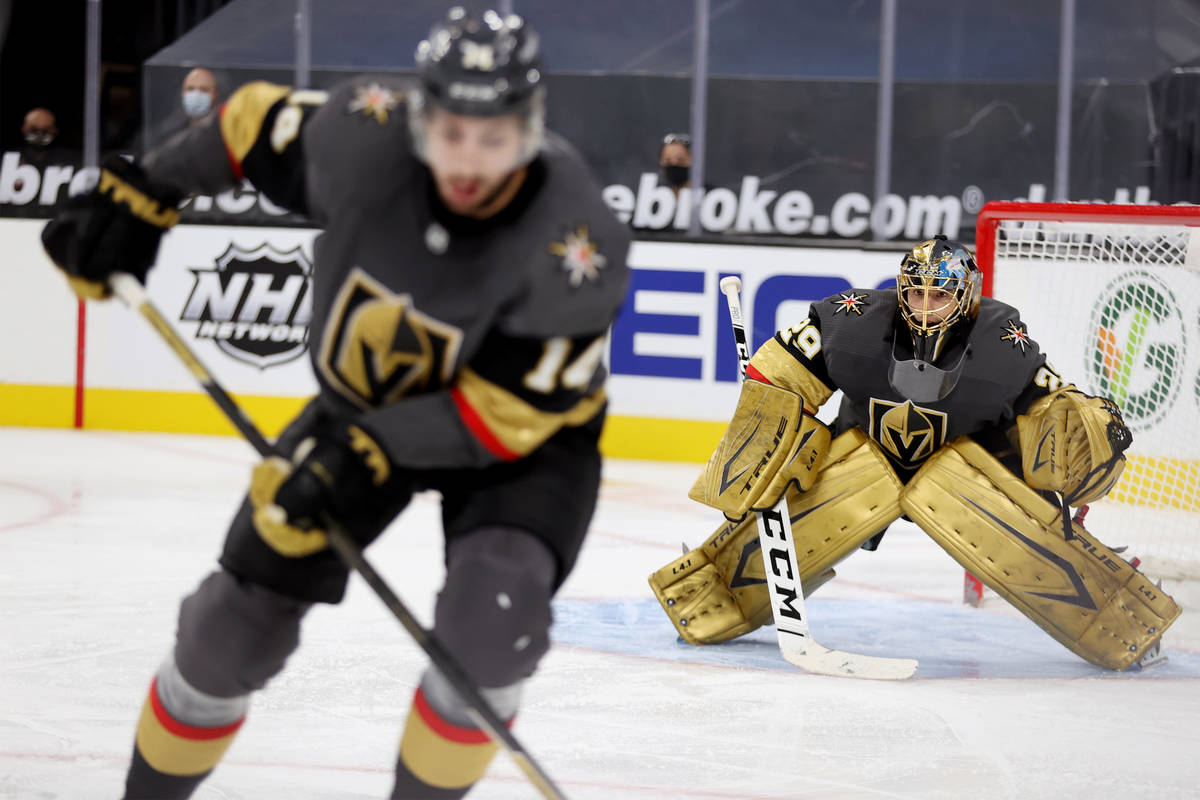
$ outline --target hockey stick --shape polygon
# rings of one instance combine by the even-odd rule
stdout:
[[[458,662],[428,630],[423,627],[363,555],[361,549],[340,525],[326,515],[320,520],[332,548],[345,564],[363,578],[468,706],[468,712],[476,724],[505,749],[542,795],[549,800],[565,800],[565,796],[548,775],[524,748],[493,709]],[[133,275],[117,272],[109,280],[110,288],[122,301],[145,318],[181,360],[230,421],[262,457],[281,455],[202,364],[186,343],[152,303],[141,283]]]
[[[913,659],[878,657],[836,650],[821,645],[811,636],[794,542],[791,536],[790,518],[785,491],[774,508],[756,514],[762,556],[780,650],[786,661],[809,672],[826,675],[888,680],[906,679],[915,673],[919,662]],[[741,379],[745,380],[749,355],[740,299],[741,281],[733,275],[720,280],[720,289],[726,298],[738,350]]]

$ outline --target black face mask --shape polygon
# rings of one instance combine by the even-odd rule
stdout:
[[[690,168],[688,166],[676,165],[662,165],[661,170],[665,182],[668,186],[675,187],[681,187],[687,183],[689,179]]]

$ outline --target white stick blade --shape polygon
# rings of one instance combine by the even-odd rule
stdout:
[[[837,677],[848,677],[879,680],[902,680],[912,677],[917,671],[919,664],[915,659],[879,657],[831,649],[816,642],[809,637],[802,640],[791,637],[786,641],[781,633],[780,638],[781,653],[789,663],[811,673]]]

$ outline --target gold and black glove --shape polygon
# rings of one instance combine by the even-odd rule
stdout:
[[[1068,505],[1075,506],[1095,501],[1109,492],[1115,484],[1125,464],[1124,452],[1132,443],[1132,436],[1116,405],[1106,398],[1090,396],[1070,386],[1033,403],[1026,414],[1017,417],[1019,439],[1025,480],[1033,489],[1059,491]]]
[[[184,194],[173,187],[151,180],[139,166],[114,155],[105,161],[95,188],[87,193],[67,200],[57,215],[42,229],[43,246],[53,262],[65,272],[72,289],[82,299],[102,299],[111,295],[107,280],[116,272],[127,272],[143,282],[154,263],[163,233],[179,221],[178,205]]]
[[[258,533],[274,550],[287,557],[304,557],[327,547],[327,536],[319,521],[328,516],[349,528],[353,527],[391,476],[391,465],[381,446],[362,428],[352,424],[332,435],[303,441],[292,462],[276,455],[263,460],[254,468],[249,496],[253,509],[253,523]]]

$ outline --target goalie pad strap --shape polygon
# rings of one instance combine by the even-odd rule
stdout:
[[[691,498],[722,511],[731,520],[741,520],[750,510],[772,508],[789,485],[794,484],[802,491],[811,486],[829,448],[830,433],[825,425],[803,411],[803,400],[796,393],[754,380],[747,380],[743,385],[737,407],[721,441],[689,493]]]
[[[1070,541],[1062,536],[1059,510],[1009,471],[980,445],[962,436],[933,456],[904,487],[901,509],[958,562],[1070,650],[1093,664],[1116,670],[1126,669],[1150,648],[1180,613],[1178,605],[1132,566],[1074,522]]]
[[[834,576],[833,566],[900,516],[899,498],[902,487],[881,450],[856,428],[833,440],[826,463],[812,489],[802,493],[790,488],[787,494],[792,533],[805,597]],[[649,576],[649,584],[682,638],[692,644],[713,644],[748,633],[772,618],[756,520],[752,515],[739,522],[726,522],[700,547],[681,556]]]

